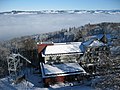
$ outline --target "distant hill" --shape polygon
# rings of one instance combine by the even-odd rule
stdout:
[[[58,42],[56,43],[61,42],[67,42],[80,41],[84,41],[88,39],[92,36],[103,34],[105,33],[106,34],[110,34],[111,38],[115,38],[120,39],[120,23],[113,23],[103,22],[105,23],[93,24],[87,24],[83,26],[77,27],[71,27],[68,29],[62,29],[59,31],[52,32],[40,34],[33,35],[20,37],[21,38],[14,38],[8,41],[5,41],[4,45],[3,46],[9,47],[13,47],[17,45],[18,48],[19,46],[19,48],[23,46],[21,43],[22,42],[28,39],[30,39],[34,42],[36,43],[39,42]]]
[[[60,14],[67,13],[72,14],[77,13],[78,14],[87,13],[96,14],[100,13],[109,14],[117,14],[115,13],[119,14],[118,13],[120,14],[120,10],[48,10],[34,11],[20,11],[12,10],[14,11],[2,12],[0,14],[8,15],[15,14],[49,14],[47,13],[52,14]]]

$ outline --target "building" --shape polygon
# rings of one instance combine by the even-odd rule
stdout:
[[[62,82],[71,82],[78,81],[78,82],[82,80],[84,75],[86,75],[86,73],[84,69],[79,65],[78,60],[79,62],[79,58],[82,54],[83,56],[83,49],[81,44],[83,43],[80,42],[73,42],[69,43],[53,43],[45,44],[43,43],[38,45],[39,60],[40,64],[41,71],[44,84],[46,86],[57,83]]]
[[[84,53],[83,58],[85,59],[83,59],[85,63],[86,69],[85,67],[86,72],[91,74],[102,71],[101,69],[104,65],[106,67],[107,66],[109,62],[109,58],[110,50],[106,41],[107,41],[107,39],[104,35],[100,40],[96,39],[91,39],[85,42],[83,42],[83,46],[85,50]],[[96,69],[97,67],[97,71]]]

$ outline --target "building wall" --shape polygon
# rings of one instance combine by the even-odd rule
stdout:
[[[37,54],[39,55],[39,64],[41,62],[45,63],[45,58],[41,56],[43,55],[41,53]]]
[[[61,83],[62,81],[62,83],[73,82],[79,82],[85,79],[84,75],[82,74],[78,74],[74,75],[62,76],[51,77],[47,78],[43,78],[44,87],[45,86],[47,86],[52,85],[57,83]]]
[[[54,56],[51,56],[45,57],[45,63],[49,63],[47,64],[54,63],[66,63],[73,62],[77,62],[77,57],[80,57],[80,54],[75,54],[77,55],[68,55],[56,56],[58,55]]]

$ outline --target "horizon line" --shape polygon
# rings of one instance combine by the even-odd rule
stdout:
[[[85,11],[83,10],[90,11],[103,10],[104,11],[105,10],[109,10],[107,11],[112,10],[120,10],[120,9],[49,9],[36,10],[16,10],[12,9],[14,10],[10,10],[0,11],[1,12],[6,12],[19,11],[60,11],[58,10],[62,11],[63,10],[63,11],[76,10]]]

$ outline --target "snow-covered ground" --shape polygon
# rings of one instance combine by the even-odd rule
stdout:
[[[8,78],[3,78],[5,79],[1,79],[0,82],[0,90],[96,90],[88,86],[82,85],[77,86],[79,85],[76,86],[69,86],[68,84],[64,85],[66,84],[58,84],[51,86],[48,88],[41,87],[37,86],[34,86],[31,82],[27,81],[24,81],[16,85],[10,84],[7,79]]]
[[[29,35],[42,33],[56,31],[60,30],[60,29],[72,27],[76,26],[76,27],[90,23],[94,23],[109,22],[120,22],[120,13],[111,14],[101,13],[83,13],[84,11],[83,12],[79,14],[77,13],[69,14],[71,13],[53,14],[50,13],[46,14],[13,14],[7,15],[1,14],[0,17],[0,40],[4,40],[25,35]]]
[[[71,86],[62,84],[58,84],[48,87],[50,88],[38,87],[40,86],[35,87],[31,82],[25,81],[24,81],[17,85],[13,85],[8,82],[7,78],[3,78],[5,79],[1,79],[0,82],[0,90],[94,90],[94,89],[88,86],[83,85],[75,86]]]
[[[0,90],[96,90],[91,87],[84,84],[79,84],[78,86],[78,84],[74,86],[73,85],[72,83],[68,83],[64,84],[62,83],[53,85],[48,88],[43,87],[41,76],[40,74],[33,74],[29,69],[26,73],[27,80],[23,80],[22,82],[18,84],[14,84],[9,81],[8,82],[8,77],[1,79],[0,80]]]

